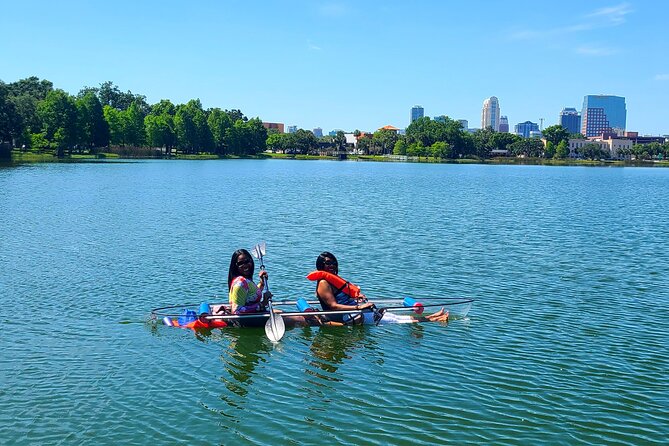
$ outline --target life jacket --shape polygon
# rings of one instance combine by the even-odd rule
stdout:
[[[163,321],[165,325],[184,328],[188,328],[194,330],[221,328],[227,327],[228,325],[224,320],[216,319],[207,319],[206,322],[201,322],[199,318],[182,325],[178,319],[171,319],[167,317]]]
[[[335,296],[341,292],[342,292],[352,298],[356,299],[360,297],[361,292],[360,287],[344,279],[337,275],[321,270],[317,270],[310,273],[305,277],[312,281],[325,280],[336,289]]]

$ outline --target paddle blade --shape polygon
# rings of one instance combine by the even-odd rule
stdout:
[[[260,259],[264,256],[266,255],[266,244],[264,241],[260,243],[255,245],[252,250],[252,254],[256,259]]]
[[[285,332],[285,324],[281,314],[271,313],[270,316],[265,325],[265,331],[266,335],[271,342],[276,343],[284,336]]]

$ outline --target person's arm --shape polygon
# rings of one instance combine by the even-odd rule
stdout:
[[[344,310],[359,310],[369,308],[373,306],[373,304],[368,302],[367,303],[352,305],[343,305],[336,302],[336,299],[328,282],[324,280],[319,280],[317,287],[318,296],[322,299],[324,305],[328,307],[329,310],[333,310],[337,311]]]

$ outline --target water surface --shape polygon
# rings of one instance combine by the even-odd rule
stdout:
[[[3,444],[316,444],[663,444],[669,435],[669,318],[667,229],[669,225],[669,169],[458,165],[228,160],[82,164],[41,164],[0,169],[0,339],[0,438]],[[341,274],[359,285],[369,297],[441,296],[477,298],[468,319],[450,323],[352,328],[290,329],[278,347],[265,340],[262,330],[230,330],[197,337],[191,332],[146,323],[150,308],[225,296],[230,253],[266,239],[272,290],[278,298],[312,297],[314,285],[305,279],[320,252],[327,249],[338,255]]]

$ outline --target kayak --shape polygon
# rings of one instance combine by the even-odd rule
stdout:
[[[317,300],[307,300],[302,298],[295,301],[287,300],[273,301],[274,313],[279,313],[284,320],[300,325],[316,326],[329,325],[331,321],[341,321],[333,325],[378,325],[420,322],[429,322],[426,314],[436,312],[443,308],[450,320],[465,318],[469,312],[474,299],[465,298],[385,299],[372,300],[376,308],[352,311],[348,310],[324,311]],[[162,307],[151,310],[151,317],[153,321],[161,320],[164,325],[195,329],[206,329],[236,327],[263,327],[269,318],[269,312],[240,314],[231,314],[226,303],[201,304],[185,304]],[[208,307],[209,311],[201,310]]]

